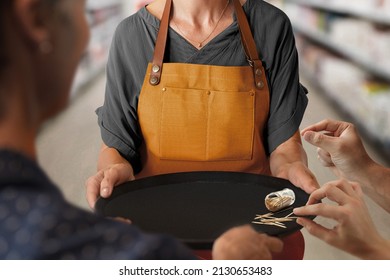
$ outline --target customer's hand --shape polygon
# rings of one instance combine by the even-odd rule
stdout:
[[[375,258],[386,258],[381,252],[381,247],[386,248],[386,241],[379,235],[374,226],[363,198],[363,194],[359,185],[350,183],[345,180],[330,182],[312,193],[306,206],[294,209],[294,214],[301,216],[305,216],[309,215],[320,216],[331,219],[338,223],[332,228],[327,228],[309,219],[303,218],[298,218],[296,222],[305,227],[309,233],[315,236],[333,246],[350,253],[358,257],[366,259]],[[337,204],[317,203],[326,197],[331,201]]]
[[[96,202],[99,196],[105,198],[109,197],[112,193],[114,187],[118,185],[134,179],[133,171],[130,164],[124,163],[114,164],[103,169],[99,171],[94,175],[89,178],[86,182],[86,193],[87,201],[90,207],[94,208]]]
[[[362,181],[361,179],[366,176],[370,176],[365,173],[369,170],[369,166],[374,163],[367,153],[359,136],[353,124],[345,122],[330,120],[325,120],[304,129],[301,133],[304,139],[313,145],[318,147],[318,157],[323,166],[330,167],[335,174],[340,177],[352,181]]]
[[[212,251],[213,259],[218,260],[268,260],[272,259],[272,253],[280,252],[283,247],[283,242],[279,239],[262,234],[257,233],[250,225],[233,228],[229,230],[219,237],[214,243]]]

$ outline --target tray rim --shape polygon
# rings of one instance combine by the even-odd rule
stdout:
[[[306,192],[295,186],[289,181],[285,179],[268,175],[238,172],[222,171],[194,171],[192,172],[185,172],[161,174],[142,178],[126,182],[115,187],[112,195],[108,198],[99,197],[95,205],[95,212],[99,215],[105,216],[104,209],[111,201],[124,194],[142,189],[160,187],[167,185],[198,182],[219,182],[226,181],[226,179],[232,179],[243,185],[243,179],[247,180],[244,183],[252,184],[257,182],[274,184],[278,184],[282,183],[299,190],[303,193]],[[215,240],[213,238],[205,239],[195,239],[175,237],[193,249],[198,250],[210,249]],[[282,237],[287,236],[301,229],[303,226],[297,225],[298,229],[292,232],[286,232],[272,236]],[[292,208],[281,209],[281,212],[287,210]],[[150,232],[153,233],[159,233],[168,234],[170,233],[156,232]],[[256,226],[251,224],[251,225],[256,231]],[[309,193],[305,195],[309,198]],[[307,217],[313,219],[315,217]],[[141,230],[145,231],[142,227]]]

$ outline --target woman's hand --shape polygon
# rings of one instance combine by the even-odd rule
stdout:
[[[257,233],[251,226],[247,225],[230,229],[219,237],[214,243],[212,251],[213,260],[268,260],[272,259],[272,253],[280,252],[283,248],[283,242],[279,239],[262,234]]]
[[[390,258],[390,252],[388,242],[382,238],[376,230],[363,199],[363,194],[359,185],[350,183],[346,181],[337,181],[326,184],[321,188],[312,193],[306,206],[294,209],[294,214],[302,216],[312,215],[316,216],[320,216],[331,219],[337,222],[336,226],[332,228],[327,228],[309,219],[303,218],[298,218],[297,222],[306,228],[309,233],[331,245],[363,259],[373,259]],[[326,197],[337,204],[317,203]]]
[[[286,179],[290,181],[294,185],[302,189],[307,193],[311,193],[320,187],[314,175],[309,169],[307,165],[307,157],[305,152],[302,146],[300,135],[298,131],[289,139],[283,143],[277,148],[272,153],[270,157],[270,164],[272,175],[278,177]]]
[[[109,166],[99,171],[94,175],[89,178],[86,182],[86,193],[87,201],[90,207],[94,208],[96,202],[99,196],[106,198],[110,196],[112,192],[114,187],[122,183],[129,181],[134,180],[133,170],[129,163],[117,163]]]
[[[315,176],[305,164],[300,161],[296,161],[298,162],[287,163],[279,169],[279,172],[275,176],[289,180],[293,185],[299,187],[307,193],[311,193],[319,188],[319,184]]]

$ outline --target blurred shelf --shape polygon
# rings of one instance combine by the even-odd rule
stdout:
[[[86,13],[90,26],[90,39],[88,47],[81,61],[74,79],[72,90],[71,98],[75,98],[80,90],[104,70],[107,61],[109,49],[113,35],[117,25],[123,18],[122,10],[123,0],[88,0],[87,5]]]
[[[326,97],[326,98],[340,113],[346,120],[355,124],[359,131],[362,135],[377,151],[377,152],[383,156],[383,161],[390,163],[390,139],[383,139],[374,128],[367,123],[366,119],[358,115],[353,107],[354,102],[348,103],[348,104],[343,102],[334,94],[332,94],[332,91],[322,84],[319,81],[315,74],[306,66],[304,62],[300,61],[300,71],[302,75],[305,79],[309,81],[310,85],[316,89],[319,93]]]
[[[315,8],[329,11],[339,13],[346,14],[362,18],[379,24],[390,25],[390,11],[385,11],[378,8],[371,7],[371,8],[360,7],[351,1],[344,1],[306,0],[286,0],[284,1],[307,6]]]
[[[88,0],[87,3],[87,9],[92,10],[99,10],[104,9],[108,7],[119,5],[121,5],[123,4],[123,0]]]
[[[318,55],[322,59],[322,51],[328,51],[332,54],[336,54],[335,58],[355,66],[369,80],[376,80],[390,85],[390,68],[386,54],[381,60],[382,49],[378,52],[366,49],[369,47],[368,40],[358,40],[357,33],[344,37],[339,34],[348,34],[347,27],[342,32],[334,27],[334,22],[348,22],[353,27],[353,21],[362,23],[362,26],[373,26],[373,30],[390,30],[390,9],[384,8],[379,8],[379,2],[342,0],[282,0],[274,2],[289,15],[295,33],[301,35],[305,41],[313,43],[318,47],[318,52],[314,51],[305,56],[305,44],[301,45],[300,68],[302,75],[308,79],[312,86],[325,96],[344,117],[355,124],[366,140],[372,144],[385,159],[390,159],[390,138],[389,134],[390,120],[386,107],[389,101],[388,95],[377,96],[361,90],[358,76],[355,81],[352,72],[344,78],[335,76],[333,81],[330,68],[320,67],[322,61],[316,62],[313,56]],[[385,45],[387,40],[378,42],[370,37],[372,44]],[[382,1],[382,7],[389,7],[389,2]],[[367,38],[372,33],[362,33],[362,38]],[[351,32],[358,32],[360,27],[355,27]],[[328,58],[324,58],[328,67],[330,66]],[[343,81],[351,81],[351,87]],[[342,89],[341,95],[337,87]],[[350,42],[348,38],[353,38]],[[326,73],[321,72],[326,69]]]
[[[309,38],[313,41],[341,55],[359,65],[365,69],[372,74],[386,81],[390,82],[390,67],[387,67],[379,65],[375,65],[372,61],[370,57],[364,55],[363,51],[358,51],[353,49],[342,43],[336,42],[330,38],[326,33],[306,27],[302,26],[302,24],[297,24],[293,22],[293,27],[295,31]]]

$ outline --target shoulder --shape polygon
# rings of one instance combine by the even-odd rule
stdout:
[[[247,0],[247,1],[244,7],[253,32],[253,35],[258,47],[262,52],[265,60],[268,60],[268,65],[273,65],[272,61],[277,51],[281,48],[291,50],[294,48],[295,44],[293,29],[290,20],[286,14],[278,8],[262,0]]]
[[[141,11],[138,12],[122,20],[118,25],[115,31],[114,37],[117,38],[125,38],[130,35],[136,35],[139,31],[139,27],[143,25],[145,25],[144,19],[142,15]]]
[[[144,7],[134,14],[122,20],[118,25],[115,31],[114,38],[115,41],[126,40],[131,40],[131,42],[135,42],[140,36],[145,36],[150,32],[157,32],[159,25],[159,20]]]
[[[259,24],[262,24],[276,26],[280,28],[290,28],[291,24],[289,17],[280,9],[265,1],[261,0],[248,0],[244,5],[244,9],[253,21]]]

